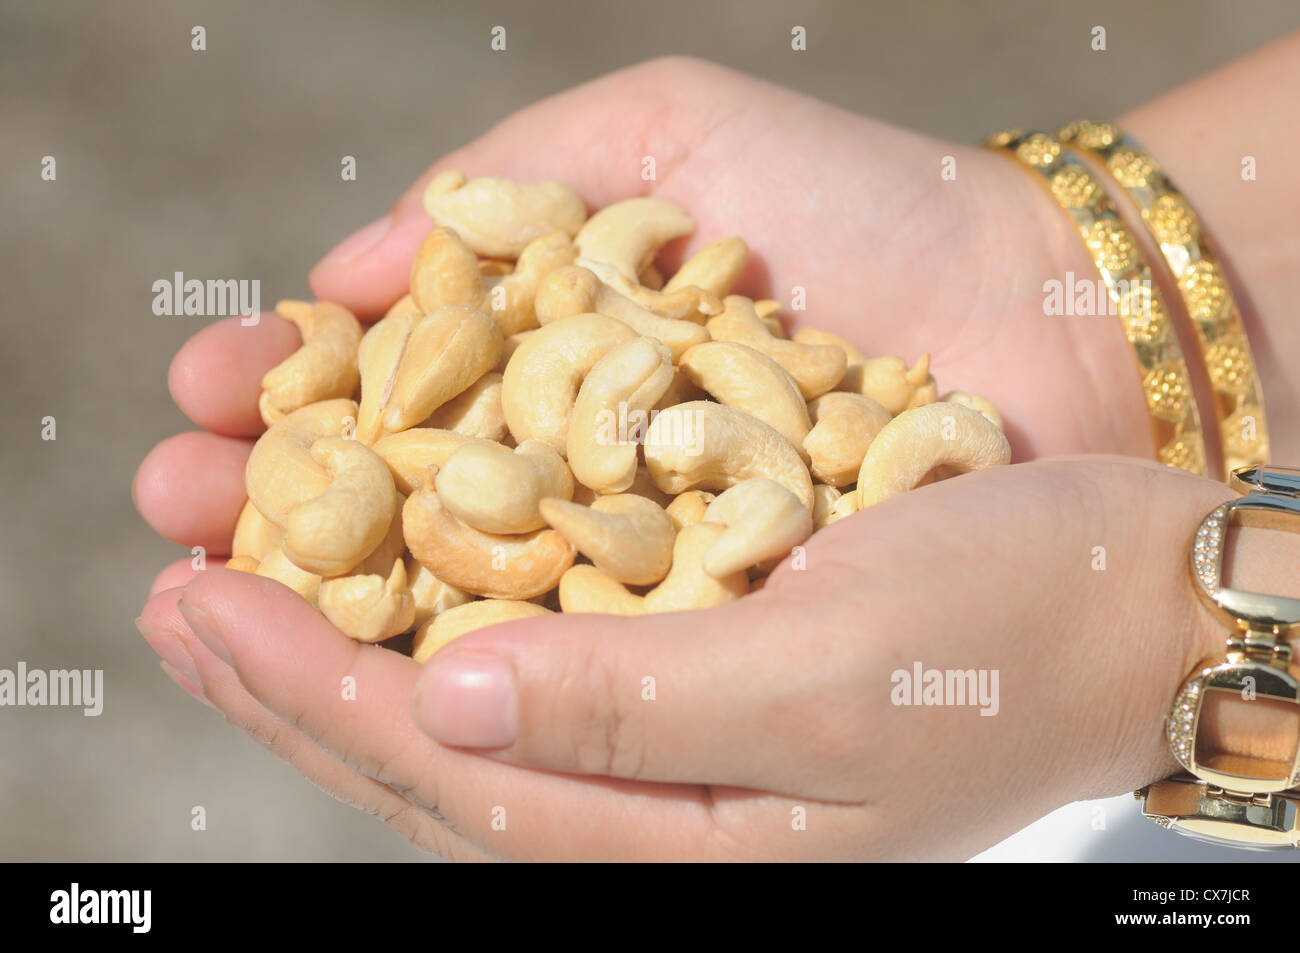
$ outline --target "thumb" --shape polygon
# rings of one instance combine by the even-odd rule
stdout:
[[[470,748],[507,763],[553,771],[657,782],[702,783],[772,788],[770,763],[779,757],[765,727],[764,712],[782,695],[781,674],[791,668],[779,659],[790,647],[771,644],[791,629],[775,602],[761,591],[736,602],[708,610],[633,617],[586,615],[538,617],[465,634],[434,655],[424,667],[415,695],[415,724],[443,745]]]

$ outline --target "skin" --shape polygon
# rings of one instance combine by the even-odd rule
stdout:
[[[423,667],[385,648],[351,642],[287,589],[266,579],[213,568],[191,578],[186,560],[160,573],[138,624],[169,676],[334,795],[381,818],[418,846],[455,859],[954,859],[968,857],[1063,803],[1134,788],[1175,771],[1160,730],[1169,699],[1195,662],[1219,650],[1224,633],[1195,600],[1185,562],[1192,527],[1231,492],[1222,485],[1138,460],[1152,454],[1141,395],[1122,334],[1107,319],[1044,317],[1042,281],[1092,269],[1061,214],[1032,179],[1004,156],[900,131],[707,64],[668,59],[614,74],[527,109],[433,167],[381,220],[341,244],[311,274],[314,293],[374,320],[407,289],[410,259],[430,224],[419,204],[424,182],[439,170],[576,182],[593,208],[635,194],[663,195],[691,210],[699,230],[661,256],[666,271],[715,236],[740,233],[758,250],[736,290],[757,297],[806,286],[812,323],[853,340],[871,354],[932,352],[939,380],[992,397],[1006,417],[1016,464],[930,485],[846,519],[809,540],[804,571],[783,562],[760,593],[712,610],[618,620],[554,616],[509,623],[458,638]],[[172,364],[172,395],[201,431],[165,440],[143,461],[134,490],[142,516],[167,539],[223,550],[243,500],[242,461],[258,432],[258,379],[298,345],[288,324],[269,316],[255,329],[224,321],[197,333]],[[1210,176],[1184,161],[1178,131],[1201,90],[1120,120],[1166,161],[1216,227],[1253,297],[1248,315],[1264,379],[1296,350],[1278,310],[1298,281],[1237,218]],[[999,711],[893,705],[891,674],[918,661],[928,668],[999,670]],[[1276,533],[1242,533],[1232,569],[1255,588],[1283,592],[1295,562]],[[1205,82],[1225,103],[1296,58],[1294,37]],[[1218,714],[1216,743],[1238,751],[1262,729],[1255,712]],[[1273,416],[1274,458],[1296,461],[1293,424]],[[957,181],[936,175],[942,155],[957,156]],[[643,155],[657,156],[658,181],[640,181]],[[340,679],[357,678],[357,700],[340,701]],[[537,141],[567,142],[563,151],[520,147]],[[654,678],[655,701],[642,700],[645,677]],[[1268,398],[1291,386],[1278,371]]]

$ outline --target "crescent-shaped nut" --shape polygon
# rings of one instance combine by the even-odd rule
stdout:
[[[865,363],[866,358],[862,351],[850,341],[834,333],[809,327],[802,327],[795,331],[791,339],[800,343],[824,346],[828,345],[840,348],[845,353],[848,370]],[[756,302],[755,307],[756,312],[763,316],[758,310],[758,305],[762,302]],[[845,381],[838,386],[843,390]],[[779,302],[772,302],[778,305],[779,311]],[[849,376],[846,371],[846,381]]]
[[[539,287],[543,280],[556,271],[572,265],[576,256],[572,241],[564,232],[554,232],[532,241],[522,252],[513,270],[491,284],[487,294],[487,302],[490,313],[506,337],[539,327],[539,322],[536,307]]]
[[[851,515],[859,510],[858,502],[859,498],[856,489],[843,494],[832,505],[830,511],[825,517],[826,525],[830,525],[839,520]]]
[[[523,182],[497,178],[475,178],[456,188],[447,188],[455,179],[447,179],[440,183],[436,177],[424,194],[424,210],[438,223],[453,228],[473,251],[488,258],[517,259],[531,241],[558,230],[569,236],[576,235],[586,219],[586,206],[577,192],[568,186],[554,181]]]
[[[794,380],[805,399],[811,400],[833,389],[845,374],[848,359],[840,348],[827,345],[807,344],[775,337],[754,311],[752,300],[732,294],[725,299],[723,313],[710,319],[706,326],[714,339],[747,345],[761,352],[782,366]]]
[[[339,437],[322,437],[311,446],[311,455],[332,477],[329,487],[318,496],[298,504],[289,512],[283,549],[286,556],[301,569],[323,576],[338,576],[349,572],[384,541],[397,510],[398,499],[393,479],[385,462],[371,450],[357,441]]]
[[[347,434],[356,423],[357,405],[347,398],[314,403],[293,412],[267,430],[254,444],[245,468],[245,481],[249,499],[262,515],[273,524],[283,527],[287,524],[289,513],[295,506],[324,492],[330,484],[331,477],[324,467],[311,456],[310,447],[321,437]]]
[[[360,322],[345,308],[328,302],[319,302],[314,305],[301,301],[282,301],[277,304],[277,313],[297,326],[302,336],[302,347],[264,375],[259,405],[264,422],[269,426],[284,416],[309,404],[324,400],[351,397],[359,381],[357,350],[362,334]]]
[[[497,442],[504,438],[508,430],[501,401],[503,376],[494,371],[485,374],[466,390],[438,408],[421,426],[427,428],[447,430],[475,438]]]
[[[546,499],[541,502],[541,512],[547,523],[562,535],[599,569],[618,582],[634,585],[651,585],[662,580],[670,568],[676,531],[667,513],[653,501],[633,494],[617,494],[598,498],[590,507],[557,499]]]
[[[527,533],[545,526],[546,522],[539,511],[539,502],[545,498],[571,499],[574,487],[573,478],[563,458],[550,446],[539,441],[526,440],[513,450],[497,445],[467,444],[454,452],[437,473],[435,485],[440,501],[451,514],[474,529],[487,533],[507,535]]]
[[[424,663],[441,648],[462,635],[497,624],[519,619],[554,614],[549,610],[532,602],[513,600],[489,599],[470,602],[444,611],[421,626],[414,639],[412,656],[415,661]]]
[[[572,564],[576,551],[558,532],[548,529],[519,536],[505,536],[483,533],[459,521],[442,505],[436,492],[429,486],[412,493],[403,509],[404,532],[411,554],[440,579],[466,592],[501,599],[530,599],[555,587],[566,569]]]
[[[993,402],[981,395],[963,391],[950,391],[939,399],[944,402],[956,403],[976,411],[984,416],[1000,429],[1004,429],[1002,416]]]
[[[576,234],[575,241],[580,257],[606,263],[632,281],[652,262],[659,248],[671,240],[690,234],[694,229],[694,222],[680,206],[660,198],[640,197],[621,201],[605,207],[590,218]]]
[[[302,569],[289,560],[282,548],[276,547],[259,564],[255,571],[256,575],[272,579],[288,587],[313,606],[317,606],[319,590],[322,582],[321,576]]]
[[[357,415],[356,438],[369,447],[384,435],[382,420],[392,395],[393,383],[399,363],[415,326],[423,316],[412,302],[410,307],[400,308],[396,305],[386,316],[366,331],[359,344],[358,354],[361,388],[361,399]]]
[[[321,584],[318,599],[319,609],[333,625],[350,638],[363,643],[379,642],[407,631],[414,622],[414,600],[408,587],[404,563],[398,558],[387,577],[376,574],[356,574],[324,580]]]
[[[495,442],[465,435],[448,430],[429,428],[413,428],[402,432],[385,436],[374,444],[372,448],[388,466],[393,476],[396,487],[401,493],[409,495],[430,479],[430,467],[441,468],[455,451],[466,445],[497,447]]]
[[[417,628],[424,625],[430,618],[457,606],[465,604],[474,598],[470,595],[444,582],[416,560],[413,556],[407,555],[405,561],[408,584],[414,603],[414,616],[412,625]]]
[[[687,286],[671,292],[657,291],[639,284],[608,263],[588,258],[579,257],[576,264],[594,274],[605,285],[649,311],[663,318],[689,321],[702,324],[710,317],[721,313],[723,309],[721,301],[715,296],[696,286]]]
[[[651,613],[669,612],[711,607],[735,600],[748,592],[748,578],[743,569],[714,577],[704,570],[706,556],[722,539],[726,532],[724,527],[715,523],[704,522],[685,528],[677,534],[673,552],[673,564],[666,578],[645,596],[645,611]]]
[[[921,403],[931,403],[934,399],[925,400],[926,394],[934,394],[934,381],[929,372],[930,356],[924,353],[910,369],[902,358],[895,356],[886,356],[870,359],[855,367],[852,375],[847,375],[841,389],[861,394],[874,400],[896,415],[912,406],[919,393]]]
[[[451,228],[441,227],[432,229],[420,245],[413,262],[411,274],[411,295],[415,303],[425,315],[445,307],[463,307],[482,311],[486,307],[484,282],[475,253]]]
[[[721,404],[697,400],[660,411],[647,432],[644,449],[647,466],[659,489],[674,494],[697,488],[722,490],[753,477],[768,477],[788,488],[810,511],[813,503],[811,477],[797,450],[783,436],[762,421]]]
[[[673,379],[672,359],[668,349],[651,338],[638,337],[617,345],[596,361],[582,383],[573,406],[566,446],[569,465],[578,481],[601,494],[621,493],[633,485],[638,469],[638,445],[648,428],[650,410],[667,390]]]
[[[723,492],[707,508],[703,523],[723,524],[726,530],[706,552],[702,564],[705,572],[718,579],[743,571],[766,560],[781,558],[809,537],[815,529],[810,509],[785,487],[768,478],[756,478],[741,482]]]
[[[822,484],[814,484],[814,504],[812,516],[815,531],[823,529],[833,521],[833,508],[843,494],[837,487]]]
[[[231,547],[232,557],[249,557],[259,562],[271,551],[281,545],[284,534],[283,529],[265,518],[251,502],[247,501],[244,505],[237,520]]]
[[[565,613],[577,613],[619,615],[639,615],[646,611],[644,597],[631,593],[624,585],[593,565],[580,564],[572,566],[561,578],[558,592],[561,609]]]
[[[413,427],[431,415],[436,409],[468,388],[496,365],[504,340],[496,323],[480,311],[465,307],[444,307],[425,316],[414,325],[399,359],[392,380],[390,393],[382,418],[383,429],[394,433]]]
[[[638,336],[626,324],[607,316],[593,313],[577,315],[553,322],[530,334],[519,346],[506,367],[503,383],[502,404],[508,426],[517,444],[529,439],[543,440],[562,454],[567,451],[569,420],[580,385],[596,362],[613,347]]]
[[[763,421],[781,434],[803,455],[803,443],[812,426],[807,405],[796,383],[778,363],[752,347],[734,342],[712,341],[692,348],[681,358],[680,365],[694,383],[723,404]]]
[[[536,303],[538,320],[544,325],[563,318],[584,313],[601,313],[622,321],[642,336],[654,338],[669,348],[674,363],[690,348],[709,339],[709,333],[702,325],[686,320],[663,318],[606,285],[585,268],[573,266],[552,272],[539,288]]]
[[[743,271],[748,257],[748,247],[740,237],[729,237],[716,240],[707,245],[686,261],[663,287],[663,291],[670,293],[689,286],[698,287],[720,299],[729,294],[732,287]]]
[[[251,556],[243,555],[245,556],[233,556],[225,562],[225,568],[248,573],[255,574],[260,565],[259,560]]]
[[[674,377],[668,389],[653,409],[660,410],[683,403],[707,398],[706,393],[692,380],[690,376],[679,364],[674,369]]]
[[[833,486],[846,486],[854,482],[870,445],[882,428],[890,422],[891,414],[885,407],[860,394],[841,392],[830,392],[808,403],[808,409],[815,423],[804,439],[802,444],[810,459],[810,468],[814,479]]]
[[[701,490],[692,490],[676,495],[665,509],[677,532],[688,526],[703,522],[708,506],[717,498],[715,494]]]
[[[1001,430],[981,414],[959,404],[933,403],[925,406],[903,411],[881,430],[869,448],[860,470],[857,483],[858,507],[864,508],[912,489],[934,469],[941,466],[963,473],[1009,463],[1010,447]]]

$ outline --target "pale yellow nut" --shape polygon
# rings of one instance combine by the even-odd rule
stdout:
[[[376,548],[351,570],[349,575],[362,575],[375,574],[385,578],[390,574],[393,562],[406,556],[406,546],[402,528],[401,509],[405,501],[405,495],[399,492],[393,518],[384,537]]]
[[[514,353],[521,344],[536,332],[536,328],[511,335],[504,340],[500,356],[494,370],[499,373],[504,374],[506,368]]]
[[[855,489],[845,493],[833,503],[829,513],[825,514],[825,524],[830,525],[842,519],[855,513],[859,510],[859,496]]]
[[[555,321],[536,331],[520,344],[506,367],[503,381],[502,404],[510,431],[516,442],[532,439],[542,440],[562,453],[566,452],[570,417],[581,383],[598,360],[617,345],[637,337],[634,331],[618,320],[599,314],[581,314]]]
[[[356,438],[365,445],[372,445],[385,434],[382,421],[392,396],[392,390],[397,368],[415,326],[424,317],[413,303],[408,307],[394,306],[387,315],[368,330],[360,341],[358,353],[361,387],[361,399],[357,415]]]
[[[668,349],[651,338],[639,337],[617,345],[602,356],[585,376],[574,402],[566,444],[567,457],[574,476],[578,481],[602,494],[621,493],[633,485],[638,467],[638,447],[648,428],[650,410],[667,390],[673,379],[672,359]]]
[[[694,383],[720,402],[766,423],[787,439],[801,454],[804,440],[812,427],[807,405],[796,383],[778,363],[752,347],[734,342],[714,341],[693,347],[681,359],[680,365]]]
[[[656,404],[653,410],[662,410],[675,405],[692,401],[704,399],[708,396],[691,378],[690,374],[679,365],[674,367],[674,375],[673,380],[668,389]]]
[[[245,481],[249,500],[267,520],[282,528],[287,524],[289,513],[295,506],[324,492],[330,484],[331,478],[325,467],[313,458],[310,447],[321,437],[345,435],[355,426],[357,405],[348,399],[337,399],[309,405],[290,414],[267,430],[254,444],[245,468]]]
[[[234,556],[227,560],[225,564],[225,568],[252,574],[256,573],[260,565],[259,560],[251,556],[243,555],[245,556]]]
[[[701,490],[691,490],[679,494],[667,505],[666,511],[676,531],[703,521],[708,507],[716,498],[715,494]]]
[[[480,311],[464,307],[444,307],[423,317],[414,325],[397,364],[382,419],[382,427],[389,432],[399,432],[414,426],[427,418],[439,407],[467,389],[497,364],[503,340],[497,324]]]
[[[384,540],[397,510],[398,496],[388,467],[380,457],[359,442],[339,437],[322,437],[311,446],[311,455],[331,476],[329,487],[317,496],[298,504],[288,514],[283,552],[300,569],[323,576],[335,576],[350,572]]]
[[[858,507],[864,508],[911,490],[939,466],[961,473],[1007,464],[1011,458],[1009,445],[1001,430],[979,413],[961,405],[941,402],[903,411],[881,430],[869,448],[860,470],[857,483]]]
[[[332,624],[351,639],[365,643],[384,641],[410,629],[414,620],[414,600],[408,587],[404,563],[398,558],[387,577],[376,574],[356,574],[323,580],[318,597],[318,608]]]
[[[256,561],[260,561],[271,551],[280,546],[284,535],[283,529],[265,518],[251,502],[247,501],[241,510],[236,524],[231,547],[231,552],[234,557],[250,557]]]
[[[631,485],[623,493],[641,496],[654,502],[662,507],[666,507],[673,498],[673,495],[662,491],[655,483],[653,478],[645,466],[640,466]],[[575,491],[575,502],[583,502]],[[594,502],[594,497],[589,503]]]
[[[574,266],[557,270],[548,275],[539,288],[536,303],[538,320],[544,325],[566,317],[584,313],[601,313],[620,320],[641,335],[656,339],[668,348],[675,363],[688,348],[710,339],[704,326],[685,320],[664,318],[642,307],[632,300],[608,287],[585,268]]]
[[[566,185],[552,181],[524,182],[495,178],[476,178],[452,190],[445,187],[451,180],[443,183],[439,191],[434,190],[435,180],[425,192],[424,209],[437,223],[453,228],[476,253],[490,258],[517,259],[531,241],[558,230],[568,236],[576,235],[586,219],[585,203],[575,190]]]
[[[783,306],[781,302],[775,299],[758,299],[754,301],[754,308],[755,312],[760,318],[765,319],[775,316],[780,312]],[[810,342],[813,343],[828,343],[826,342]]]
[[[405,561],[408,584],[414,604],[414,615],[412,625],[418,628],[434,616],[472,600],[473,596],[444,582],[416,560],[413,556],[407,555]]]
[[[430,480],[430,468],[440,469],[455,451],[466,445],[497,447],[495,442],[446,430],[431,428],[413,428],[402,432],[385,436],[374,444],[373,449],[389,467],[398,490],[408,495]]]
[[[670,293],[685,287],[696,286],[721,299],[731,292],[732,287],[743,271],[748,257],[748,247],[740,237],[728,237],[711,242],[685,262],[665,285],[662,290]]]
[[[425,487],[412,494],[403,508],[404,535],[412,555],[440,579],[457,588],[473,594],[505,599],[527,599],[543,594],[557,585],[560,577],[573,561],[577,551],[560,534],[550,529],[514,536],[481,533],[457,519],[442,505],[434,488]]]
[[[1003,430],[1003,419],[995,404],[987,398],[977,394],[963,391],[950,391],[939,399],[944,402],[961,404],[983,415],[999,428]]]
[[[770,479],[761,477],[743,481],[722,492],[706,509],[703,524],[722,524],[726,530],[707,551],[702,564],[706,573],[720,579],[770,560],[782,558],[813,533],[813,515],[807,506],[784,486]]]
[[[651,424],[646,436],[644,451],[647,466],[659,489],[675,494],[694,489],[726,489],[742,481],[756,477],[768,477],[785,486],[810,510],[813,502],[811,477],[797,450],[783,436],[762,421],[721,404],[697,400],[661,411]]]
[[[408,293],[392,305],[384,314],[384,319],[395,317],[419,318],[424,314],[415,302],[413,297]]]
[[[319,302],[314,305],[301,301],[283,301],[277,304],[277,312],[299,328],[303,343],[294,353],[264,375],[259,405],[264,422],[269,426],[285,415],[309,404],[324,400],[351,397],[359,381],[357,350],[362,334],[360,322],[345,308],[328,302]]]
[[[455,451],[437,473],[435,485],[440,501],[458,519],[480,532],[509,535],[525,533],[542,528],[546,523],[538,508],[543,498],[571,499],[574,487],[573,478],[565,461],[552,447],[539,441],[525,440],[514,451],[498,445],[467,444]]]
[[[445,430],[489,441],[500,441],[508,431],[502,406],[503,375],[494,371],[485,374],[466,390],[441,406],[422,423],[422,427]]]
[[[869,398],[855,393],[831,392],[809,402],[807,406],[814,423],[802,444],[810,459],[810,469],[814,479],[833,486],[845,486],[855,482],[862,462],[870,445],[882,428],[890,422],[892,416],[886,408]]]
[[[814,484],[814,504],[812,516],[815,531],[822,529],[834,521],[833,508],[843,495],[841,491],[836,487],[823,484]]]
[[[807,344],[775,337],[754,311],[752,300],[732,294],[724,300],[725,309],[722,314],[709,319],[706,326],[714,339],[747,345],[763,353],[783,367],[795,381],[805,399],[811,400],[833,389],[845,374],[848,363],[843,351],[836,346]]]
[[[639,197],[613,203],[594,214],[577,233],[574,240],[580,257],[606,263],[633,281],[653,260],[660,247],[672,240],[690,234],[694,229],[694,222],[680,206],[661,198]]]
[[[674,544],[671,569],[662,582],[643,597],[632,594],[621,584],[595,566],[574,566],[561,579],[559,596],[563,611],[628,615],[681,611],[717,606],[737,599],[748,591],[748,577],[743,570],[716,579],[703,570],[704,557],[726,531],[723,526],[711,523],[699,523],[679,531]]]
[[[544,616],[553,614],[550,610],[527,601],[496,599],[486,599],[467,603],[444,611],[423,624],[417,632],[413,645],[413,659],[420,663],[426,662],[441,648],[462,635],[498,624],[518,619]]]
[[[867,358],[858,347],[846,339],[834,333],[809,327],[801,327],[792,336],[792,340],[805,344],[837,347],[844,352],[848,369],[858,366],[865,362]],[[757,313],[759,303],[755,303],[755,309]]]
[[[322,582],[321,576],[302,569],[289,560],[282,548],[275,548],[258,565],[255,574],[263,577],[272,579],[288,587],[313,606],[317,606],[319,590]]]
[[[466,184],[466,178],[463,173],[455,169],[446,169],[436,175],[426,187],[424,195],[426,203],[430,197],[439,196],[457,190]]]
[[[671,292],[657,291],[639,284],[608,263],[588,258],[579,257],[575,264],[595,274],[601,282],[646,310],[666,319],[685,320],[702,325],[711,316],[722,313],[723,308],[721,301],[714,295],[696,286],[687,286]]]
[[[650,585],[662,580],[670,568],[676,531],[671,520],[662,507],[650,500],[633,494],[617,494],[598,498],[589,507],[557,499],[542,500],[541,512],[547,523],[562,535],[598,568],[617,581],[632,585]]]
[[[489,312],[506,337],[539,327],[535,304],[539,286],[544,279],[557,270],[573,264],[576,254],[571,239],[563,232],[554,232],[534,240],[524,249],[514,269],[494,283],[487,291],[487,301]]]
[[[411,276],[411,297],[425,315],[445,307],[463,307],[478,310],[486,308],[484,283],[474,251],[451,228],[433,228],[420,245],[413,262]]]
[[[924,394],[935,385],[929,373],[929,354],[923,354],[910,368],[901,357],[889,356],[869,359],[854,367],[852,374],[847,374],[840,389],[861,394],[874,400],[896,415],[909,408],[919,391]]]

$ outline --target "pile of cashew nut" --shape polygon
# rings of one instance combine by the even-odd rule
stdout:
[[[506,620],[561,611],[628,615],[713,607],[760,589],[771,570],[815,532],[857,511],[937,479],[1009,462],[999,411],[985,398],[957,391],[939,397],[926,354],[911,365],[896,356],[870,358],[836,334],[805,328],[787,338],[777,302],[730,294],[747,261],[747,245],[735,236],[709,243],[665,280],[654,262],[660,247],[695,228],[685,210],[660,198],[633,198],[591,215],[575,190],[557,182],[516,182],[443,172],[430,183],[424,203],[435,224],[413,261],[410,291],[367,331],[348,310],[330,303],[281,302],[276,310],[301,331],[302,347],[265,375],[259,407],[267,427],[246,466],[247,500],[235,529],[230,567],[277,580],[296,591],[352,639],[376,643],[414,630],[413,655],[421,661],[461,634]]]

